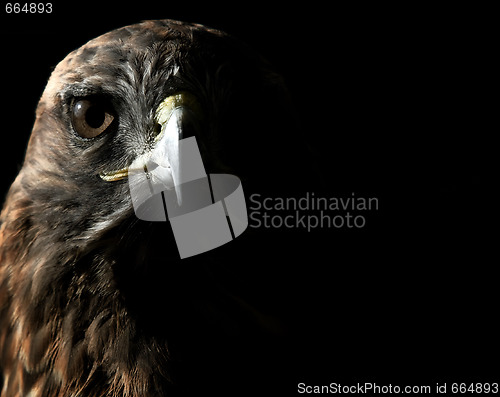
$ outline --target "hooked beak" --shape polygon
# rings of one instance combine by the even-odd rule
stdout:
[[[199,112],[199,106],[192,93],[182,92],[166,98],[159,106],[156,111],[155,120],[160,126],[160,132],[155,139],[155,143],[152,150],[136,158],[129,167],[115,171],[100,174],[102,179],[109,182],[123,179],[132,174],[145,173],[149,183],[151,195],[166,190],[175,189],[178,205],[182,204],[182,176],[183,172],[182,161],[181,141],[194,134],[192,120]]]

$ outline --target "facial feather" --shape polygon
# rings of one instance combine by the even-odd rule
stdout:
[[[183,313],[194,289],[200,287],[198,294],[203,295],[205,279],[198,280],[189,271],[176,267],[175,244],[170,231],[163,225],[142,222],[135,218],[126,180],[106,183],[98,174],[125,167],[150,148],[155,132],[154,111],[166,97],[180,91],[188,91],[195,95],[207,116],[200,139],[208,170],[215,171],[230,168],[243,174],[249,169],[249,157],[232,155],[226,149],[235,142],[235,122],[248,136],[243,145],[251,141],[253,104],[258,103],[264,115],[264,101],[277,103],[285,97],[281,82],[262,59],[241,43],[222,32],[198,25],[165,20],[149,21],[115,30],[89,42],[71,53],[55,68],[39,103],[23,166],[10,190],[0,217],[0,364],[3,374],[3,396],[25,395],[44,396],[88,395],[125,396],[165,395],[172,388],[170,340],[173,320],[159,323],[150,318],[150,314],[165,310],[173,316]],[[79,98],[99,98],[111,106],[116,117],[105,132],[90,140],[76,134],[71,117],[72,107]]]

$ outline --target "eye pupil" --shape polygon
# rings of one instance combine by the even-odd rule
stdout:
[[[72,122],[74,130],[82,137],[87,138],[94,138],[106,130],[111,124],[114,119],[113,111],[111,110],[111,106],[104,101],[93,98],[89,99],[80,99],[74,103],[72,111]]]
[[[103,108],[99,106],[91,106],[87,111],[85,118],[86,121],[88,125],[92,128],[96,129],[102,126],[105,120],[105,112]]]

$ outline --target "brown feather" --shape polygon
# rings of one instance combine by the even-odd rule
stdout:
[[[237,321],[215,308],[217,299],[209,290],[206,276],[194,276],[200,268],[192,261],[189,269],[179,264],[174,242],[167,226],[140,222],[134,217],[126,182],[107,183],[98,177],[100,172],[129,165],[148,141],[147,135],[154,127],[152,116],[159,101],[180,89],[187,89],[196,93],[207,115],[204,144],[211,155],[206,164],[213,171],[229,166],[242,175],[250,168],[254,123],[261,125],[279,109],[286,94],[279,79],[262,59],[236,40],[219,31],[201,26],[166,20],[145,22],[116,30],[91,41],[68,55],[54,70],[37,108],[36,118],[23,166],[11,188],[0,216],[0,368],[3,374],[3,397],[23,395],[40,396],[163,396],[175,389],[175,367],[171,352],[177,338],[185,338],[188,346],[209,364],[211,355],[225,342],[232,351],[231,339],[235,329],[246,329],[256,316],[244,310]],[[101,95],[111,98],[118,114],[117,126],[113,132],[90,141],[79,138],[72,129],[68,113],[74,97]],[[246,136],[247,156],[230,154],[225,149],[226,142],[232,142],[236,123]],[[214,325],[213,320],[201,320],[216,314],[218,323],[228,324],[226,334]],[[259,120],[253,120],[254,110],[255,103],[259,104]],[[277,139],[273,134],[262,132],[268,140]],[[241,344],[253,349],[250,339]]]

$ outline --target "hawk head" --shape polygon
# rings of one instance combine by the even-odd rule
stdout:
[[[149,21],[115,30],[93,40],[68,55],[54,70],[37,108],[36,119],[23,166],[11,188],[1,215],[0,254],[0,367],[3,372],[3,395],[115,395],[133,396],[163,395],[171,381],[176,337],[195,338],[193,346],[212,345],[221,342],[210,329],[200,330],[208,322],[191,315],[196,310],[205,319],[217,312],[219,325],[232,322],[225,311],[216,310],[208,276],[197,271],[210,259],[202,258],[181,266],[169,227],[164,224],[139,221],[134,215],[127,179],[129,168],[152,154],[161,142],[165,114],[179,108],[178,133],[183,137],[195,135],[207,172],[232,172],[249,184],[273,179],[271,170],[285,171],[280,155],[274,151],[291,123],[286,92],[279,78],[262,58],[240,42],[222,32],[199,25],[162,20]]]

